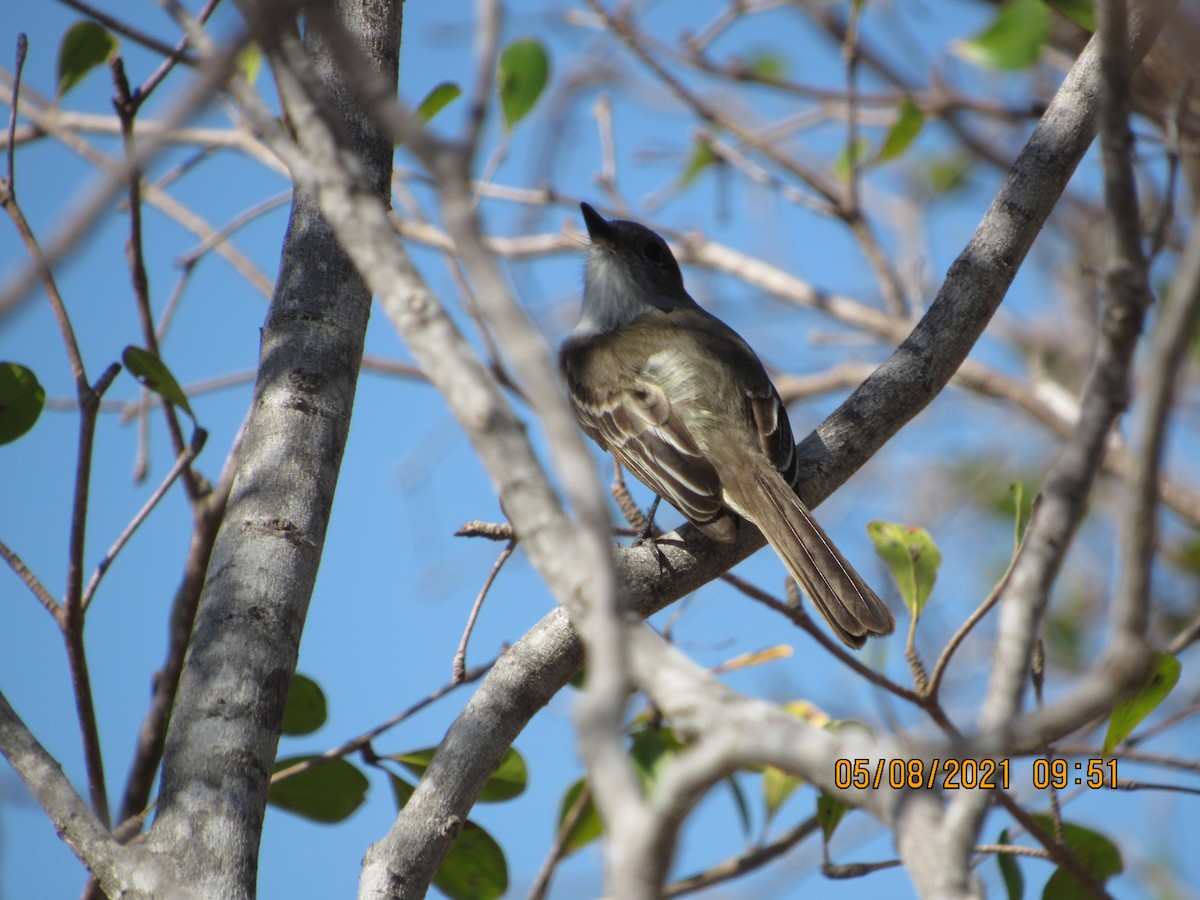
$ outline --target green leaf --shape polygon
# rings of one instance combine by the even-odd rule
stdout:
[[[749,838],[752,825],[750,808],[746,795],[736,777],[731,775],[724,780],[728,785],[733,796],[734,803],[739,815],[739,820],[743,830],[743,836]]]
[[[1085,30],[1092,32],[1096,31],[1095,9],[1093,0],[1047,0],[1048,4]]]
[[[817,817],[824,835],[824,840],[828,842],[843,818],[850,808],[848,804],[842,800],[822,792],[817,799]]]
[[[460,830],[451,849],[432,880],[436,887],[453,900],[495,900],[506,892],[508,885],[507,865],[502,849],[486,831],[468,819]]]
[[[654,785],[662,771],[672,758],[683,746],[671,729],[662,727],[650,727],[632,734],[631,759],[640,777],[643,788],[648,791]]]
[[[972,39],[957,42],[956,49],[960,56],[978,65],[998,69],[1024,69],[1036,62],[1041,48],[1049,37],[1050,9],[1042,0],[1010,0],[1000,8],[987,28]]]
[[[390,781],[397,807],[397,810],[403,809],[412,796],[415,791],[416,787],[393,773],[389,772]]]
[[[1014,513],[1014,549],[1019,548],[1026,528],[1032,513],[1032,498],[1026,499],[1023,482],[1018,481],[1010,484],[1009,491]]]
[[[1093,830],[1071,823],[1063,822],[1063,833],[1068,849],[1092,878],[1102,883],[1111,877],[1123,871],[1123,863],[1119,848],[1107,837]],[[1043,900],[1086,900],[1092,896],[1068,871],[1060,868],[1055,870],[1046,884],[1042,894]],[[1032,817],[1047,836],[1054,837],[1055,831],[1052,816],[1045,814],[1034,814]]]
[[[195,417],[191,409],[186,396],[176,380],[163,361],[155,354],[147,350],[130,345],[124,349],[122,357],[125,366],[141,384],[159,395],[168,402],[180,408],[195,421]]]
[[[763,770],[763,778],[762,787],[768,820],[770,820],[793,792],[805,783],[804,779],[770,765],[764,765]],[[816,727],[838,730],[847,722],[834,723],[826,713],[807,701],[796,700],[784,703],[781,708],[790,714]]]
[[[1157,652],[1148,678],[1135,694],[1116,706],[1112,712],[1103,746],[1103,754],[1108,755],[1155,709],[1161,704],[1178,682],[1181,674],[1181,664],[1173,655]]]
[[[924,123],[924,115],[911,97],[906,95],[898,111],[896,118],[884,139],[878,157],[878,162],[885,162],[903,154],[913,142],[920,132]]]
[[[45,404],[45,392],[32,371],[17,363],[5,362],[0,364],[0,444],[10,443],[33,428]]]
[[[345,759],[333,759],[271,785],[269,789],[268,803],[315,822],[334,823],[346,820],[364,801],[369,782],[365,775]],[[277,760],[273,771],[279,771],[300,763],[322,758],[310,755]]]
[[[564,828],[569,813],[574,809],[577,802],[582,802],[583,807],[563,843],[563,856],[569,855],[598,839],[603,833],[603,824],[589,790],[588,796],[581,801],[578,799],[588,783],[582,778],[572,784],[564,794],[555,828],[560,831]]]
[[[460,86],[452,82],[443,81],[430,90],[417,106],[415,113],[422,122],[428,122],[439,112],[450,103],[461,95],[462,91]]]
[[[833,169],[838,178],[845,182],[850,180],[851,172],[851,145],[846,145],[833,163]],[[869,143],[865,137],[858,137],[853,145],[853,161],[859,166],[866,158],[869,151]]]
[[[585,688],[587,676],[587,666],[585,663],[571,678],[568,682],[568,685],[577,690],[582,690]]]
[[[283,723],[283,734],[292,735],[303,735],[313,733],[324,724],[327,718],[327,702],[322,690],[316,682],[301,674],[295,674],[285,708]]]
[[[888,565],[905,603],[914,618],[919,618],[934,586],[941,560],[941,553],[926,529],[876,520],[868,523],[868,532],[875,545],[877,553]]]
[[[782,78],[787,74],[788,60],[787,54],[772,48],[761,48],[751,52],[746,61],[746,67],[757,76],[770,80],[777,80]]]
[[[497,768],[492,774],[477,798],[477,802],[501,802],[517,796],[524,792],[528,782],[528,772],[523,759],[519,752],[509,747]],[[394,755],[387,757],[400,763],[409,771],[419,778],[423,776],[437,750],[436,746]]]
[[[455,842],[432,881],[445,894],[453,898],[499,898],[507,888],[508,877],[506,860],[500,847],[481,827],[468,820],[455,838]],[[389,771],[390,781],[398,809],[403,809],[415,791],[415,786]]]
[[[720,157],[715,153],[707,142],[697,141],[693,147],[692,151],[677,182],[677,187],[681,190],[690,186],[703,171],[712,165],[720,161]]]
[[[956,192],[968,184],[968,177],[973,163],[965,154],[949,154],[929,159],[924,168],[924,174],[928,189],[936,195],[948,195]]]
[[[547,82],[549,74],[549,60],[543,45],[535,39],[526,38],[514,41],[505,48],[498,59],[497,84],[506,129],[510,131],[534,106]]]
[[[1181,570],[1192,575],[1200,574],[1200,533],[1194,533],[1181,541],[1164,549],[1164,554],[1171,563]]]
[[[259,46],[254,43],[250,43],[237,55],[236,62],[237,68],[251,86],[255,85],[261,68],[262,56]]]
[[[528,774],[525,762],[519,752],[509,747],[496,770],[492,773],[477,798],[477,802],[502,802],[518,796],[523,793],[528,783]]]
[[[768,820],[772,819],[782,805],[794,791],[804,784],[804,780],[772,765],[766,765],[763,772],[762,787]]]
[[[61,98],[85,77],[90,70],[106,63],[116,55],[120,43],[105,29],[94,22],[85,20],[76,23],[64,35],[59,47],[57,97]]]
[[[996,858],[1005,886],[1008,900],[1023,900],[1024,882],[1016,856],[1005,853],[997,853]],[[1000,833],[998,841],[999,845],[1010,845],[1007,829],[1003,829]]]

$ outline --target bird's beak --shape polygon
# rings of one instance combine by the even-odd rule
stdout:
[[[613,230],[608,221],[599,214],[589,204],[585,202],[580,204],[583,215],[590,239],[594,242],[602,242],[611,241],[613,234]]]

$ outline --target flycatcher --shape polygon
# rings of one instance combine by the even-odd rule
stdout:
[[[575,412],[586,433],[712,540],[733,542],[740,518],[756,525],[843,643],[860,648],[868,636],[890,634],[894,628],[893,614],[843,556],[794,491],[798,463],[787,411],[757,355],[736,332],[700,307],[686,291],[679,266],[663,238],[640,224],[619,220],[607,221],[586,203],[580,204],[590,237],[581,318],[561,348],[560,363]]]

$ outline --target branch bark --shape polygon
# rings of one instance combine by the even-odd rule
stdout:
[[[296,189],[277,285],[264,328],[258,378],[224,522],[217,537],[165,747],[158,816],[147,840],[153,852],[176,861],[189,883],[205,896],[253,897],[267,790],[304,621],[318,568],[355,394],[371,295],[319,211],[316,195],[301,186]],[[355,103],[341,73],[319,40],[308,39],[306,49],[314,58],[329,100],[323,108],[353,146],[377,201],[387,203],[393,147]],[[387,0],[348,0],[337,7],[372,65],[395,90],[398,69],[401,5]],[[241,6],[267,52],[288,38],[287,20],[268,20],[282,10],[247,0]]]

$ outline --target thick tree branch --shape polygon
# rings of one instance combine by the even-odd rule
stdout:
[[[253,897],[258,847],[268,786],[300,638],[319,563],[354,399],[371,295],[321,215],[313,188],[299,176],[276,290],[264,328],[258,380],[224,520],[217,537],[166,742],[158,815],[146,844],[156,852],[177,861],[191,883],[208,896]],[[318,39],[306,44],[324,83],[324,111],[348,137],[367,191],[381,204],[389,194],[393,145],[356,106],[340,71]],[[400,4],[366,0],[338,4],[370,63],[395,90],[399,51]],[[248,0],[242,6],[268,56],[298,39],[287,19],[263,19],[280,11]],[[191,22],[184,23],[200,53],[210,52],[202,32]]]
[[[71,786],[59,765],[28,730],[4,697],[0,693],[0,751],[48,815],[62,839],[88,868],[110,898],[148,898],[177,897],[181,900],[199,896],[186,886],[179,873],[163,865],[139,848],[122,847]]]

